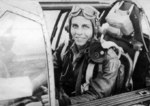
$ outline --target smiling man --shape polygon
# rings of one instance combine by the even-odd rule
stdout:
[[[78,47],[79,50],[80,48],[80,47],[84,46],[88,40],[90,41],[92,37],[93,33],[93,29],[91,21],[87,19],[82,16],[78,16],[78,17],[72,19],[71,29],[71,33],[73,37],[73,39],[74,39],[76,44]]]
[[[55,76],[56,92],[56,98],[58,101],[60,106],[64,106],[72,104],[84,102],[100,98],[106,97],[111,95],[113,91],[116,79],[118,73],[118,69],[120,65],[120,62],[116,54],[113,50],[114,49],[104,49],[101,45],[101,44],[97,38],[96,39],[99,26],[99,11],[94,8],[90,6],[74,6],[71,11],[69,17],[69,33],[71,34],[72,38],[68,44],[65,51],[62,56],[61,56],[63,49],[64,51],[65,44],[61,45],[56,51],[54,54],[54,61],[53,59]],[[48,99],[48,95],[42,95],[42,100],[45,106],[49,106]]]

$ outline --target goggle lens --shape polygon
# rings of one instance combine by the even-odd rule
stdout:
[[[99,16],[99,12],[94,8],[87,6],[73,6],[72,10],[70,14],[72,16],[77,16],[81,11],[85,17],[89,19],[98,18]]]

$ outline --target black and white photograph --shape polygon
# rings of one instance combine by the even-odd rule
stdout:
[[[0,106],[150,106],[150,13],[149,0],[0,0]]]

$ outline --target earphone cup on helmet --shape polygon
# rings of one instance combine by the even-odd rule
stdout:
[[[68,24],[66,27],[65,25],[65,32],[66,30],[69,34],[70,29]]]
[[[72,40],[71,31],[70,32],[71,28],[70,30],[70,25],[66,25],[65,27],[65,31],[69,33],[69,39]]]

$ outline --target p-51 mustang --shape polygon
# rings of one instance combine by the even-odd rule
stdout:
[[[98,0],[84,1],[86,0],[79,1],[73,0],[56,1],[48,0],[32,1],[21,0],[23,1],[15,0],[6,0],[8,1],[0,0],[0,24],[1,22],[0,31],[0,105],[5,106],[35,106],[42,105],[41,98],[40,98],[44,91],[41,87],[48,84],[48,88],[49,100],[51,106],[55,106],[55,94],[54,73],[52,59],[52,54],[56,49],[62,42],[66,42],[71,38],[68,32],[67,23],[68,16],[72,6],[80,4],[85,5],[91,5],[98,9],[101,14],[100,17],[100,25],[102,30],[100,32],[100,36],[101,41],[105,42],[104,46],[108,47],[114,45],[120,47],[123,51],[123,53],[117,53],[120,55],[120,59],[125,68],[124,72],[120,72],[117,79],[116,89],[116,93],[109,97],[88,102],[79,104],[75,104],[74,106],[108,106],[130,106],[136,104],[148,105],[150,100],[150,89],[148,88],[149,84],[150,77],[149,73],[150,69],[150,26],[149,21],[144,10],[139,3],[132,0]]]

